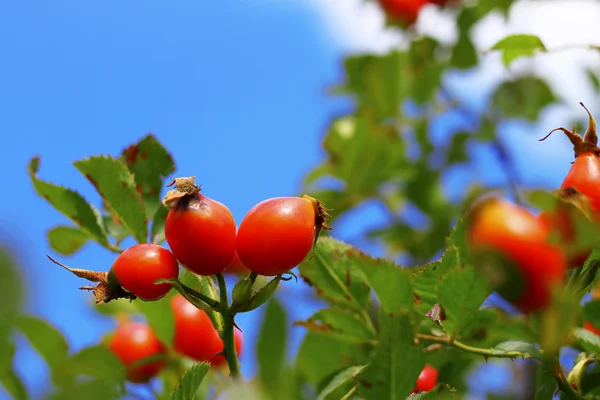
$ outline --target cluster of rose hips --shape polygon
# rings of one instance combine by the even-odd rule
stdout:
[[[469,249],[479,267],[492,264],[494,271],[486,270],[487,274],[497,281],[499,294],[526,314],[546,308],[551,300],[553,290],[563,284],[570,269],[581,268],[597,243],[596,237],[580,237],[582,232],[597,232],[600,220],[600,150],[597,146],[596,122],[587,109],[589,117],[588,129],[583,137],[565,128],[556,128],[544,140],[553,132],[559,130],[564,132],[574,146],[575,159],[560,188],[555,191],[555,206],[543,211],[537,216],[526,208],[503,198],[493,197],[482,201],[475,205],[467,218],[467,241]],[[585,327],[597,333],[590,324],[586,322]]]
[[[392,22],[405,26],[410,26],[415,23],[422,8],[427,4],[434,4],[439,6],[443,6],[449,3],[455,2],[457,0],[378,0],[379,4],[385,12],[388,19]]]
[[[108,284],[142,300],[153,301],[164,297],[173,287],[167,283],[155,283],[160,280],[173,280],[179,277],[179,264],[196,275],[208,276],[230,272],[250,272],[258,275],[271,276],[283,275],[305,259],[313,247],[322,228],[331,229],[326,224],[327,213],[319,201],[309,196],[271,198],[258,203],[246,215],[238,229],[230,211],[225,205],[202,194],[192,178],[176,178],[172,183],[176,188],[167,193],[163,203],[169,208],[164,231],[170,250],[156,244],[137,244],[123,251],[115,260],[108,274]],[[205,311],[195,306],[181,294],[177,294],[170,301],[175,323],[172,347],[177,352],[198,361],[210,362],[213,367],[227,362],[221,354],[224,346],[218,331]],[[133,382],[145,382],[157,374],[166,364],[167,348],[145,323],[127,322],[120,325],[110,340],[109,347],[123,362],[127,370],[127,379]],[[243,339],[240,330],[235,330],[234,340],[237,354],[241,353]],[[158,360],[137,365],[141,360],[156,356]]]

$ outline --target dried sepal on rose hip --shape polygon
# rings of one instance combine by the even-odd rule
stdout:
[[[81,269],[77,269],[71,268],[55,260],[48,255],[46,256],[54,263],[62,267],[71,272],[78,277],[86,279],[91,282],[97,282],[97,286],[83,286],[78,289],[83,290],[92,291],[95,297],[95,303],[99,305],[116,299],[125,298],[132,300],[136,298],[135,295],[126,291],[111,278],[109,279],[109,272],[99,272]]]
[[[235,256],[236,226],[231,212],[225,205],[202,194],[201,188],[194,183],[195,177],[176,178],[167,186],[176,188],[168,192],[162,201],[169,210],[165,224],[165,236],[171,250],[178,261],[187,269],[194,273],[205,276],[219,274],[225,271],[231,264]]]
[[[329,216],[321,201],[306,195],[302,197],[279,197],[267,199],[255,205],[246,215],[238,228],[236,246],[238,256],[242,263],[251,271],[264,276],[273,276],[282,274],[287,272],[303,261],[316,244],[320,233],[322,229],[329,230],[333,229],[326,224]]]

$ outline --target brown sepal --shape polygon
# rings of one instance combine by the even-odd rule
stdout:
[[[312,249],[312,254],[309,260],[313,258],[314,254],[314,249],[316,245],[317,241],[322,229],[327,230],[333,230],[333,228],[328,225],[327,221],[330,217],[329,213],[330,209],[325,208],[323,203],[319,200],[307,195],[304,195],[303,198],[309,200],[313,205],[315,209],[314,237]]]
[[[190,177],[175,178],[166,186],[169,187],[175,186],[175,189],[168,192],[163,199],[163,204],[168,208],[172,206],[174,202],[178,201],[178,200],[187,196],[193,196],[200,192],[201,187],[195,184],[195,175]]]
[[[92,282],[98,282],[97,286],[84,286],[78,289],[83,290],[92,291],[95,297],[95,302],[97,305],[110,302],[112,300],[123,298],[133,300],[137,297],[126,291],[121,287],[111,288],[107,282],[108,272],[99,272],[81,269],[77,269],[71,268],[55,260],[47,254],[48,259],[54,263],[64,268],[79,277]]]

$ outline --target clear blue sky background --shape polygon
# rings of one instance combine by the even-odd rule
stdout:
[[[349,108],[349,102],[325,96],[326,86],[343,78],[340,63],[345,49],[329,38],[318,14],[310,6],[226,0],[211,2],[184,0],[166,1],[125,1],[111,0],[95,3],[68,0],[48,1],[22,0],[4,3],[0,8],[0,96],[2,147],[0,161],[4,177],[4,194],[0,199],[1,235],[19,248],[25,276],[28,280],[28,310],[51,321],[68,339],[74,351],[95,343],[114,326],[112,321],[93,312],[90,295],[76,290],[83,282],[48,262],[44,254],[51,253],[44,236],[48,229],[67,220],[36,195],[26,174],[26,164],[33,155],[41,155],[40,177],[77,189],[89,200],[99,205],[99,195],[70,163],[91,154],[115,154],[150,131],[175,155],[178,176],[196,175],[207,195],[228,204],[238,224],[251,206],[268,197],[297,194],[302,176],[322,158],[321,139],[330,118]],[[378,225],[386,220],[369,204],[338,221],[334,235],[351,241],[371,252],[381,252],[377,246],[356,239],[366,224]],[[20,346],[16,365],[35,398],[46,389],[48,373],[31,348]],[[115,256],[95,245],[89,245],[74,257],[60,259],[73,266],[101,270],[108,270]],[[255,369],[253,349],[260,312],[241,315],[239,321],[247,339],[242,372],[252,375]],[[488,155],[479,153],[480,164],[487,167],[484,177],[489,183],[502,182],[502,172]],[[308,316],[316,305],[298,306],[289,307],[291,320]],[[294,351],[302,334],[302,328],[292,328]],[[289,282],[291,296],[303,291],[303,284],[293,289]],[[464,181],[464,171],[453,179]]]

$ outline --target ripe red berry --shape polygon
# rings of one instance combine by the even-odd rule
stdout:
[[[476,265],[485,271],[497,287],[497,292],[514,305],[527,313],[546,307],[550,301],[552,288],[564,281],[566,273],[566,258],[563,252],[558,246],[547,243],[551,231],[526,209],[503,199],[493,198],[482,202],[473,209],[468,220],[467,238],[469,249],[476,260]],[[485,270],[488,265],[493,266],[493,270]]]
[[[232,262],[225,272],[229,274],[241,275],[245,275],[249,274],[249,270],[241,261],[236,251]]]
[[[166,356],[166,348],[158,339],[150,327],[142,323],[134,322],[127,322],[117,328],[108,345],[109,349],[122,361],[126,369],[126,378],[130,381],[136,383],[146,382],[158,374],[166,364],[165,360],[159,360],[137,366],[131,366],[151,356]]]
[[[223,350],[223,343],[217,331],[205,311],[198,309],[181,295],[177,294],[171,300],[171,306],[174,314],[175,322],[174,347],[178,352],[198,361],[206,361],[215,366],[223,365],[227,362],[224,357],[220,355],[214,358],[215,355]],[[241,332],[236,330],[234,340],[237,354],[241,356],[243,341]]]
[[[584,324],[584,328],[590,332],[594,333],[596,335],[600,336],[600,330],[589,322],[585,320]]]
[[[388,17],[393,21],[408,25],[412,25],[416,22],[421,8],[429,1],[425,0],[379,0],[380,5]]]
[[[221,273],[232,263],[235,251],[236,235],[236,227],[234,219],[229,209],[223,204],[200,193],[200,187],[193,185],[193,178],[177,178],[174,182],[178,190],[170,191],[165,199],[170,208],[165,225],[165,235],[172,252],[185,268],[199,275],[212,275]]]
[[[427,364],[421,372],[417,380],[415,387],[412,392],[416,393],[423,392],[432,390],[437,384],[438,374],[438,370],[434,367],[428,364]]]
[[[236,246],[239,259],[250,270],[261,275],[272,276],[287,272],[303,261],[310,251],[321,228],[330,229],[325,223],[327,215],[319,201],[308,196],[301,197],[282,197],[267,199],[255,205],[245,216],[238,229]]]
[[[168,250],[158,245],[152,244],[137,244],[123,251],[116,259],[113,264],[109,275],[117,279],[118,283],[125,289],[141,299],[149,301],[158,299],[164,296],[171,290],[171,286],[167,284],[154,284],[159,279],[174,279],[178,277],[179,269],[177,261],[172,253]]]

